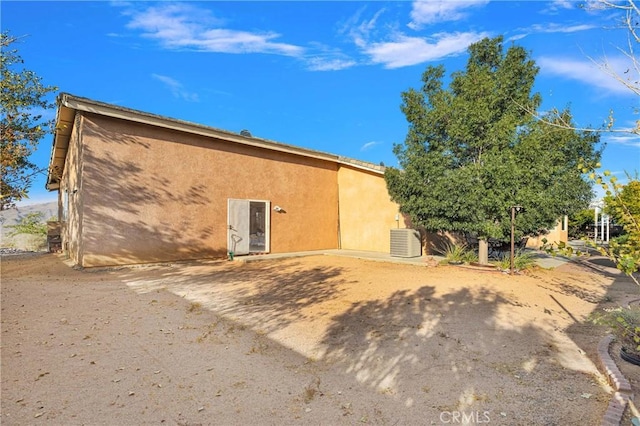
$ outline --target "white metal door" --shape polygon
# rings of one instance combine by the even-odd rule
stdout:
[[[238,255],[248,254],[250,246],[249,229],[249,200],[229,199],[228,202],[228,251]]]

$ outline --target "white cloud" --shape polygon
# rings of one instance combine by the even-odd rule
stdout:
[[[361,14],[362,14],[364,9],[360,9],[344,26],[345,27],[338,32],[344,33],[348,33],[351,37],[356,46],[361,47],[361,48],[366,46],[368,40],[375,29],[379,18],[385,11],[385,9],[380,9],[371,19],[363,21],[359,23]]]
[[[174,97],[188,101],[193,102],[197,102],[199,99],[197,94],[188,92],[184,89],[182,84],[176,80],[170,77],[162,75],[156,74],[152,74],[151,77],[161,82],[167,87],[169,88]]]
[[[359,63],[340,49],[322,43],[312,42],[309,47],[303,59],[306,64],[307,70],[314,71],[335,71],[353,67]]]
[[[372,141],[366,143],[361,146],[360,151],[366,151],[372,148],[377,145],[379,145],[382,143],[380,142]]]
[[[537,24],[530,26],[532,27],[518,29],[519,33],[509,37],[507,41],[516,41],[524,38],[532,34],[539,33],[572,33],[597,29],[598,27],[594,25],[581,24],[575,25],[571,25],[552,23],[548,23],[544,24]]]
[[[554,0],[551,7],[553,7],[559,9],[572,9],[579,5],[574,1],[572,0]]]
[[[447,33],[443,32],[432,34],[428,37],[409,36],[398,30],[394,23],[378,23],[386,9],[378,10],[372,18],[363,20],[362,16],[364,9],[360,9],[357,13],[346,22],[341,32],[349,35],[356,47],[369,58],[369,63],[380,64],[389,69],[404,67],[441,59],[466,51],[469,45],[489,35],[488,33],[464,32]],[[468,7],[485,3],[485,0],[469,2],[452,2],[453,6],[448,3],[445,4],[415,1],[412,16],[416,13],[417,8],[423,12],[434,5],[448,11],[456,10],[461,7]]]
[[[506,41],[510,42],[514,42],[522,39],[528,36],[530,34],[524,33],[521,33],[514,35],[507,38]]]
[[[580,3],[578,3],[573,0],[556,0],[550,3],[547,8],[542,10],[541,13],[546,14],[557,14],[559,11],[564,10],[575,9],[573,8],[579,7]]]
[[[274,32],[254,32],[235,30],[224,28],[224,21],[214,17],[209,11],[185,3],[165,4],[155,7],[150,7],[140,11],[128,11],[124,13],[132,17],[126,27],[141,31],[143,36],[149,38],[157,40],[165,47],[171,49],[193,49],[210,52],[227,53],[266,53],[290,56],[297,56],[303,53],[304,48],[291,44],[276,42],[280,35]]]
[[[572,33],[582,31],[591,30],[599,27],[592,25],[588,25],[584,24],[578,25],[574,25],[558,24],[552,23],[543,25],[537,24],[532,26],[531,29],[532,32],[541,33]]]
[[[307,69],[313,71],[334,71],[349,68],[357,64],[354,60],[346,58],[329,58],[322,56],[315,56],[307,59]]]
[[[614,135],[612,136],[608,136],[606,139],[607,142],[615,144],[633,147],[640,148],[640,136],[636,135]],[[629,129],[630,132],[633,129]]]
[[[603,70],[601,66],[588,59],[580,60],[575,60],[557,57],[552,57],[544,56],[536,59],[536,63],[540,66],[541,73],[555,75],[568,79],[578,81],[590,86],[601,89],[613,94],[624,95],[634,95],[631,91],[613,77]],[[611,58],[606,61],[613,70],[620,75],[625,75],[625,70],[629,69],[629,61],[624,58]]]
[[[445,0],[415,0],[412,5],[412,10],[410,15],[412,20],[408,26],[413,29],[418,29],[425,25],[448,21],[454,21],[462,19],[466,17],[465,9],[472,7],[476,7],[483,6],[489,3],[489,0],[444,1]]]
[[[419,64],[424,62],[437,60],[466,51],[469,45],[487,36],[486,33],[465,32],[467,33],[444,33],[434,34],[431,41],[425,38],[411,37],[401,34],[396,35],[392,41],[371,43],[363,48],[364,52],[369,55],[374,63],[384,64],[385,68],[397,68]]]

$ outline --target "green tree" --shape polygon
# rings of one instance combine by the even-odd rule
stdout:
[[[20,234],[28,234],[42,236],[46,236],[47,232],[47,225],[44,221],[44,214],[41,212],[32,212],[21,218],[16,225],[9,225],[6,227],[11,229],[8,235],[13,236]]]
[[[568,234],[570,238],[581,238],[586,236],[588,231],[588,227],[594,224],[594,211],[591,209],[582,209],[570,215],[568,219]]]
[[[0,85],[0,175],[1,179],[0,196],[0,211],[14,206],[15,202],[25,198],[34,177],[41,172],[38,166],[29,160],[29,156],[34,152],[40,139],[46,134],[51,124],[43,122],[40,112],[55,106],[46,99],[49,93],[57,90],[56,87],[43,85],[40,78],[33,72],[22,67],[23,61],[18,52],[11,46],[19,40],[6,32],[1,32],[0,37],[1,80]]]
[[[610,215],[616,223],[622,225],[624,232],[622,236],[612,239],[607,247],[599,247],[601,253],[607,256],[615,262],[618,269],[630,276],[636,284],[640,284],[633,274],[640,269],[640,180],[629,177],[629,182],[625,185],[618,183],[615,177],[611,176],[608,183],[601,177],[597,178],[597,182],[601,184],[606,191],[604,212]],[[604,174],[608,176],[609,172]]]
[[[623,225],[628,222],[636,222],[637,218],[640,223],[640,180],[628,176],[629,182],[624,185],[618,184],[614,176],[610,178],[610,185],[607,193],[604,199],[605,208],[604,213],[608,214],[615,223],[619,223]]]
[[[402,94],[403,102],[401,108],[409,123],[409,129],[405,142],[394,147],[401,169],[387,168],[385,176],[391,197],[410,218],[414,224],[432,231],[443,230],[477,234],[481,242],[480,262],[486,263],[486,243],[488,238],[507,239],[510,234],[510,206],[519,205],[526,209],[517,219],[517,235],[536,235],[554,226],[560,216],[586,207],[592,195],[591,185],[582,175],[578,165],[597,162],[600,152],[595,148],[599,140],[598,135],[554,127],[548,123],[571,122],[571,113],[567,110],[546,115],[545,120],[536,120],[528,111],[538,109],[541,97],[531,92],[539,69],[523,48],[514,45],[504,51],[502,37],[484,40],[469,46],[469,58],[465,70],[453,73],[448,90],[443,88],[444,67],[428,67],[422,77],[422,90],[410,89]]]

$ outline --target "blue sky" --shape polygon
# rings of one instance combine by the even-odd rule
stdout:
[[[639,106],[638,97],[602,70],[596,62],[604,60],[624,76],[631,63],[618,49],[628,46],[627,32],[617,25],[622,15],[610,10],[599,10],[588,2],[549,1],[372,1],[342,2],[316,1],[157,2],[5,1],[0,3],[2,29],[23,37],[17,46],[26,66],[43,78],[43,82],[75,95],[233,131],[249,130],[254,136],[387,165],[398,165],[391,148],[404,140],[408,124],[400,111],[401,91],[420,87],[420,78],[427,65],[443,64],[448,75],[465,67],[468,45],[486,36],[504,35],[506,46],[515,43],[527,49],[540,68],[534,89],[543,97],[542,110],[570,107],[578,126],[601,127],[613,109],[616,129],[633,129]],[[607,145],[601,165],[620,177],[640,169],[640,139],[623,132],[601,135]],[[42,167],[48,165],[52,136],[43,139],[33,158]],[[28,202],[56,199],[44,189],[44,176],[33,185]]]

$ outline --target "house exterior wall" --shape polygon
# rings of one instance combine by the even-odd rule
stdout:
[[[283,213],[271,212],[271,253],[337,248],[338,244],[338,213],[337,164],[328,161],[279,152],[87,113],[82,113],[82,182],[80,194],[83,205],[80,256],[82,266],[93,266],[226,256],[227,249],[227,199],[266,200],[283,208]]]
[[[82,175],[81,170],[82,166],[81,153],[82,147],[79,142],[81,138],[82,118],[78,116],[74,122],[65,165],[58,194],[58,215],[61,225],[61,235],[63,243],[63,250],[75,264],[82,264],[82,190],[81,179]]]
[[[406,227],[403,215],[399,213],[399,206],[390,200],[385,180],[382,175],[358,169],[341,164],[338,170],[339,202],[341,249],[374,251],[390,253],[390,229],[400,227]],[[395,221],[398,214],[399,221]]]
[[[543,239],[546,239],[549,244],[561,242],[566,243],[568,242],[568,219],[566,215],[562,219],[557,222],[556,227],[552,229],[546,234],[535,237],[530,237],[527,243],[527,248],[539,249],[543,244]]]

